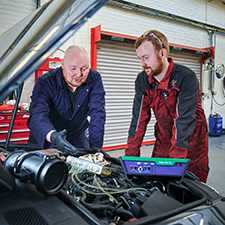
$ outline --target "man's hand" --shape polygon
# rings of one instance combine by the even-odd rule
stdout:
[[[77,148],[76,148],[72,145],[66,140],[66,136],[67,132],[65,128],[64,130],[63,130],[59,132],[54,131],[54,132],[51,133],[50,139],[53,144],[56,144],[59,149],[64,152],[69,153],[75,153],[77,152]]]

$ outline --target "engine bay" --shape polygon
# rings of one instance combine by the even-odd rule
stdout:
[[[177,177],[166,176],[136,175],[129,175],[124,173],[124,169],[121,164],[121,160],[116,160],[112,161],[108,158],[109,165],[103,167],[103,169],[100,174],[98,174],[88,169],[88,165],[84,170],[83,164],[78,163],[74,166],[69,159],[69,180],[66,184],[63,189],[77,201],[78,201],[98,217],[105,224],[122,224],[130,220],[138,219],[147,216],[158,216],[163,212],[168,212],[172,210],[177,209],[188,203],[195,201],[203,196],[193,194],[192,190],[183,185]]]
[[[123,157],[115,158],[99,149],[92,149],[92,153],[89,151],[81,151],[75,154],[64,154],[56,149],[28,151],[19,148],[8,154],[5,152],[1,152],[2,163],[7,170],[17,180],[23,183],[34,184],[38,192],[46,196],[56,194],[62,192],[84,207],[90,213],[95,215],[102,224],[122,224],[146,218],[152,218],[153,222],[172,214],[200,204],[199,201],[205,201],[205,195],[185,181],[197,179],[184,168],[183,174],[179,174],[182,163],[178,161],[178,164],[173,164],[173,174],[177,171],[176,176],[165,174],[171,167],[167,165],[161,165],[160,168],[164,168],[159,174],[147,172],[154,169],[154,167],[144,166],[148,161],[152,164],[158,160],[146,158],[144,160],[135,158],[131,165],[129,164],[132,158]],[[125,171],[124,161],[134,172],[135,168],[140,173]],[[167,159],[163,159],[160,162],[172,163]],[[140,164],[142,169],[134,165]]]

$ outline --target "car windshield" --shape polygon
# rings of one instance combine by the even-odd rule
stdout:
[[[40,8],[21,21],[9,30],[0,36],[0,47],[1,51],[0,56],[0,102],[9,96],[13,91],[21,86],[26,78],[30,75],[50,56],[75,32],[86,22],[89,17],[90,17],[108,1],[106,0],[90,0],[86,1],[80,0],[70,0],[66,1],[56,0],[48,2]]]

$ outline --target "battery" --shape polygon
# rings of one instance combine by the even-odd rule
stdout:
[[[211,135],[218,136],[223,134],[222,123],[222,117],[216,116],[211,116],[210,114],[209,119],[209,133],[210,131]]]

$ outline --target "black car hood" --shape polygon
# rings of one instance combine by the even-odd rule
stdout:
[[[0,102],[4,100],[16,89],[20,87],[28,76],[30,75],[69,38],[86,22],[88,18],[92,16],[96,11],[106,4],[108,0],[90,0],[86,1],[80,0],[69,0],[65,1],[59,0],[51,0],[45,4],[9,30],[0,36],[0,47],[1,51],[0,56]]]

